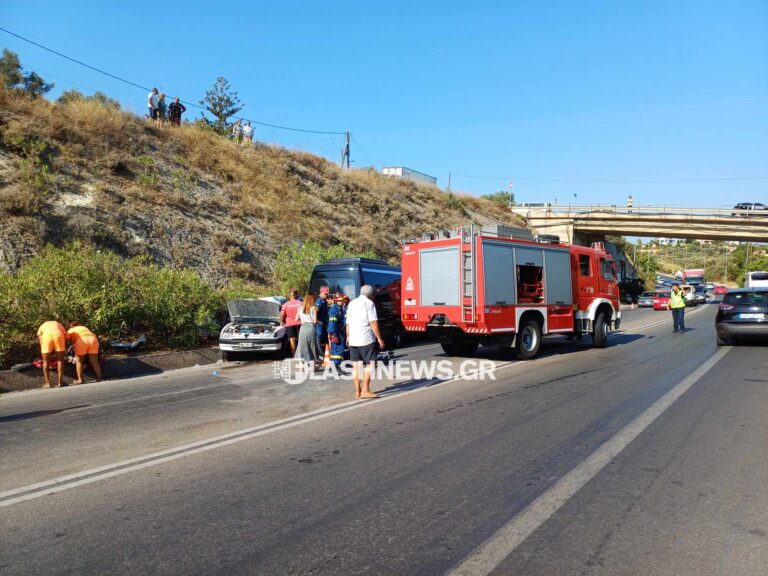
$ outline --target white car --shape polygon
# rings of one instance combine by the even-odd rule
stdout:
[[[240,299],[230,300],[227,305],[231,321],[222,328],[219,338],[219,346],[223,360],[234,360],[240,354],[248,352],[281,352],[285,350],[286,341],[285,336],[285,328],[280,326],[279,317],[280,309],[285,300],[281,297],[267,297],[256,299]]]

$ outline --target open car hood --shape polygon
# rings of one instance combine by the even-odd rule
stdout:
[[[230,300],[227,304],[231,322],[255,321],[278,320],[281,306],[281,302],[278,298],[270,297],[257,299],[238,299]]]

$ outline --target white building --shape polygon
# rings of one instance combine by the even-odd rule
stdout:
[[[404,179],[413,181],[424,184],[433,185],[437,185],[437,178],[405,167],[382,167],[382,174],[386,175],[395,176]]]

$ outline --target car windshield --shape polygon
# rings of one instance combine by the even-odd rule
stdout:
[[[656,293],[656,297],[661,298],[668,298],[670,293],[671,292],[665,291],[660,291]]]
[[[653,297],[655,294],[655,292],[651,291],[646,291],[642,293],[642,297]]]
[[[768,305],[768,291],[756,291],[754,292],[741,292],[729,293],[724,296],[723,303],[738,306],[764,306]]]
[[[768,280],[768,272],[754,272],[750,274],[750,278],[753,280]]]
[[[358,274],[356,270],[348,270],[339,269],[335,270],[315,270],[312,277],[309,290],[315,294],[319,294],[321,288],[327,287],[330,293],[334,294],[338,292],[353,298],[357,295],[358,288],[357,286],[358,282],[357,278]]]

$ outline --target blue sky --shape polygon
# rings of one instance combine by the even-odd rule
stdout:
[[[731,205],[739,201],[768,201],[768,1],[617,1],[347,2],[153,2],[4,0],[0,5],[0,26],[133,81],[197,102],[220,74],[228,79],[246,105],[241,115],[263,122],[319,130],[353,132],[352,165],[403,165],[437,176],[442,187],[453,172],[453,189],[479,194],[507,189],[511,178],[517,200],[622,204],[631,193],[637,204]],[[0,45],[18,52],[24,65],[57,83],[56,92],[77,86],[87,92],[100,89],[143,114],[146,94],[0,33]],[[340,136],[304,134],[257,127],[258,139],[315,152],[337,161],[342,143]],[[470,178],[458,175],[489,176],[501,179]]]

